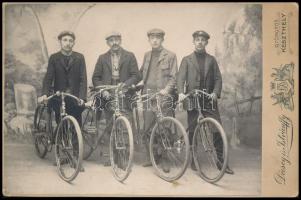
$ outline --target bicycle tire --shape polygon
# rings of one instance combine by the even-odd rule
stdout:
[[[87,108],[82,112],[82,116],[84,117],[82,121],[83,121],[82,129],[83,143],[84,148],[83,151],[83,160],[87,160],[92,154],[94,151],[95,150],[93,146],[93,142],[95,138],[93,137],[92,136],[88,130],[87,131],[85,125],[87,121],[86,121],[89,113],[92,113],[92,120],[94,119],[95,127],[95,131],[98,131],[98,123],[96,119],[95,113],[92,109],[88,108]],[[85,115],[85,111],[88,110],[86,114],[86,117]],[[88,121],[89,124],[89,122],[94,123],[91,121]],[[96,133],[95,136],[97,135]]]
[[[228,143],[226,135],[224,130],[219,122],[212,118],[208,117],[199,121],[199,123],[196,128],[194,132],[192,146],[192,152],[195,165],[197,170],[200,177],[207,182],[212,183],[214,183],[218,181],[222,178],[225,173],[226,168],[228,163]],[[201,164],[205,165],[204,162],[199,165],[198,157],[197,156],[199,155],[196,149],[197,135],[200,131],[199,130],[201,126],[202,125],[207,122],[209,122],[213,124],[220,134],[223,144],[223,163],[222,167],[219,167],[222,169],[218,169],[219,173],[214,177],[212,178],[207,175],[202,169]],[[203,140],[202,143],[204,143]],[[215,149],[214,145],[213,146]]]
[[[57,164],[57,171],[59,175],[64,181],[69,182],[73,181],[77,176],[80,170],[81,164],[82,166],[83,154],[83,141],[80,127],[76,119],[72,116],[68,115],[69,116],[65,116],[61,121],[58,126],[56,138],[55,143],[55,156]],[[78,144],[78,154],[76,166],[74,173],[73,173],[68,177],[66,177],[64,172],[61,169],[59,151],[59,141],[63,135],[61,134],[65,134],[61,131],[60,131],[62,127],[64,122],[66,121],[68,120],[73,124],[76,134],[76,136]]]
[[[174,181],[178,179],[183,175],[187,168],[188,164],[190,147],[189,143],[189,139],[186,133],[185,129],[181,123],[176,119],[172,117],[163,117],[162,119],[163,123],[165,121],[169,121],[173,123],[179,128],[180,134],[183,137],[185,145],[184,149],[185,153],[184,157],[184,162],[179,172],[172,176],[167,175],[160,170],[157,165],[155,160],[154,151],[153,153],[154,146],[154,142],[155,138],[156,130],[158,127],[158,123],[156,123],[152,131],[150,138],[150,147],[149,145],[150,158],[153,166],[155,170],[156,175],[158,175],[158,176],[166,181],[170,182]]]
[[[110,152],[110,158],[112,169],[114,176],[118,181],[122,182],[126,179],[127,179],[131,171],[132,166],[133,162],[134,146],[133,138],[133,134],[131,126],[129,121],[126,117],[122,116],[119,116],[116,120],[114,126],[113,126],[110,138],[110,148],[109,146]],[[114,155],[115,151],[114,146],[115,148],[116,141],[115,143],[116,133],[116,127],[119,122],[123,122],[125,125],[126,130],[127,128],[129,149],[128,153],[129,153],[128,157],[128,161],[123,174],[121,175],[119,175],[117,171],[118,167],[118,163],[115,163],[115,157],[117,157],[117,155]]]
[[[40,157],[41,159],[45,158],[46,155],[48,151],[47,139],[46,136],[48,127],[45,127],[45,130],[41,130],[42,128],[41,126],[40,128],[41,117],[43,117],[44,112],[46,112],[46,116],[45,123],[46,121],[46,126],[49,126],[48,122],[49,122],[47,110],[45,105],[37,105],[39,106],[35,109],[34,120],[34,128],[32,133],[34,145],[35,147],[35,151],[39,158]],[[41,148],[39,144],[43,144]],[[44,131],[46,132],[44,133],[40,133]],[[42,141],[43,140],[45,141]]]

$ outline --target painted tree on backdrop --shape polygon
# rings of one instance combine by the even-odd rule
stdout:
[[[36,31],[35,37],[31,37],[25,44],[18,49],[18,54],[29,55],[35,58],[33,67],[26,64],[19,59],[15,51],[12,47],[8,46],[5,49],[5,109],[4,114],[5,128],[5,132],[12,130],[9,126],[10,122],[16,117],[16,102],[14,90],[14,84],[17,83],[28,84],[34,86],[38,95],[41,94],[42,81],[47,68],[49,56],[48,50],[42,23],[39,16],[42,13],[47,13],[51,14],[51,9],[54,7],[60,5],[48,4],[15,4],[6,6],[6,18],[10,17],[10,20],[22,27],[22,20],[24,15],[31,16],[30,20],[34,25],[35,23]],[[74,14],[78,14],[77,18],[68,24],[66,24],[67,29],[75,31],[81,19],[89,9],[96,5],[92,4],[82,9]],[[8,31],[15,31],[15,28],[11,28],[13,29]]]
[[[237,122],[235,118],[243,116],[254,116],[260,119],[261,113],[262,74],[262,29],[261,25],[262,21],[262,9],[261,5],[248,5],[243,9],[233,18],[228,23],[223,32],[223,51],[216,47],[215,54],[219,63],[223,70],[223,86],[222,99],[220,102],[220,108],[222,115],[223,115],[237,123],[232,125],[233,129],[247,130],[245,122]],[[235,132],[239,132],[239,130],[230,130]],[[231,137],[237,137],[235,134]],[[240,123],[240,127],[236,126]]]

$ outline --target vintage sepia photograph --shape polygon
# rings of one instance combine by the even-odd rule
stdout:
[[[262,196],[263,79],[263,5],[251,3],[6,3],[2,5],[3,15],[3,118],[2,193],[6,196],[165,196],[172,197],[258,196]],[[280,104],[282,92],[273,98]],[[279,173],[275,180],[284,181]],[[293,101],[289,96],[287,102]]]

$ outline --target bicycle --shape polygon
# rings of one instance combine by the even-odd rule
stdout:
[[[197,125],[194,131],[192,142],[192,152],[195,165],[199,175],[201,178],[210,183],[214,183],[220,180],[223,176],[225,172],[228,162],[228,143],[226,135],[224,130],[220,123],[216,120],[210,117],[204,117],[202,113],[202,108],[200,102],[199,97],[203,97],[203,101],[206,96],[209,97],[210,95],[204,91],[195,89],[188,93],[185,98],[190,96],[194,97],[196,101],[196,105],[198,106],[199,115],[197,119]],[[223,148],[221,153],[215,146],[218,142],[222,142]],[[211,99],[211,105],[213,110],[213,99]],[[187,131],[190,130],[188,126]]]
[[[69,182],[73,181],[77,176],[80,170],[82,162],[83,147],[81,131],[80,127],[77,121],[74,117],[67,114],[66,109],[65,97],[70,97],[78,102],[82,101],[78,98],[68,93],[58,91],[54,94],[48,97],[45,102],[38,101],[38,106],[35,111],[34,120],[33,138],[36,152],[39,157],[43,159],[47,153],[52,151],[52,147],[54,144],[55,153],[55,157],[57,165],[57,171],[59,175],[64,181]],[[56,97],[60,97],[61,102],[60,109],[60,119],[58,125],[54,129],[53,119],[53,115],[54,111],[48,107],[47,102]]]
[[[114,176],[118,181],[123,182],[129,175],[132,167],[134,148],[133,136],[132,129],[130,123],[126,117],[121,113],[119,96],[123,96],[122,88],[117,85],[103,85],[90,89],[96,92],[92,95],[93,99],[91,105],[86,105],[87,110],[87,114],[83,114],[84,122],[82,128],[86,147],[89,149],[84,158],[88,158],[91,154],[97,147],[97,145],[103,134],[99,133],[100,125],[99,127],[99,122],[97,119],[97,113],[101,112],[98,108],[101,106],[116,106],[112,109],[114,110],[112,118],[112,122],[113,124],[110,137],[110,143],[109,147],[110,151],[110,160]],[[100,99],[100,94],[107,90],[114,90],[112,101],[106,101],[104,105],[97,105],[97,99]]]
[[[136,123],[132,124],[135,125],[141,142],[142,134],[140,128],[140,124],[137,101],[148,102],[155,98],[156,106],[152,111],[155,112],[156,116],[149,129],[144,132],[148,133],[151,131],[149,143],[149,150],[151,162],[155,170],[155,174],[166,181],[171,182],[176,180],[180,178],[184,173],[186,169],[188,164],[189,152],[189,140],[185,130],[182,124],[176,119],[172,117],[167,116],[163,116],[161,108],[161,96],[159,92],[148,94],[138,96],[137,92],[143,88],[143,85],[131,88],[136,91],[136,95],[134,99],[133,108],[133,112],[136,117]],[[164,169],[161,169],[162,165],[163,159],[167,159],[172,166],[169,172],[164,172]]]

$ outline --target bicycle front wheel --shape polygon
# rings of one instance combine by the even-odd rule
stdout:
[[[228,144],[226,135],[220,123],[216,120],[208,117],[200,120],[195,130],[193,138],[192,151],[195,165],[198,171],[198,174],[206,181],[210,183],[216,182],[222,178],[225,172],[227,166],[228,160]]]
[[[156,124],[152,131],[150,139],[150,156],[152,164],[155,169],[156,174],[163,179],[170,182],[179,179],[184,173],[186,169],[188,164],[189,154],[189,140],[185,130],[183,126],[177,119],[170,117],[164,117],[160,122]]]
[[[132,129],[130,123],[126,117],[122,116],[121,116],[116,119],[114,126],[113,126],[110,138],[110,158],[111,164],[113,171],[114,176],[117,180],[121,182],[123,181],[128,177],[131,170],[133,159],[134,148],[133,137]]]
[[[70,182],[76,178],[79,172],[82,163],[83,155],[83,141],[80,127],[77,121],[74,117],[70,116],[65,116],[61,121],[58,127],[56,138],[55,147],[55,156],[57,164],[57,168],[59,176],[65,181]]]

